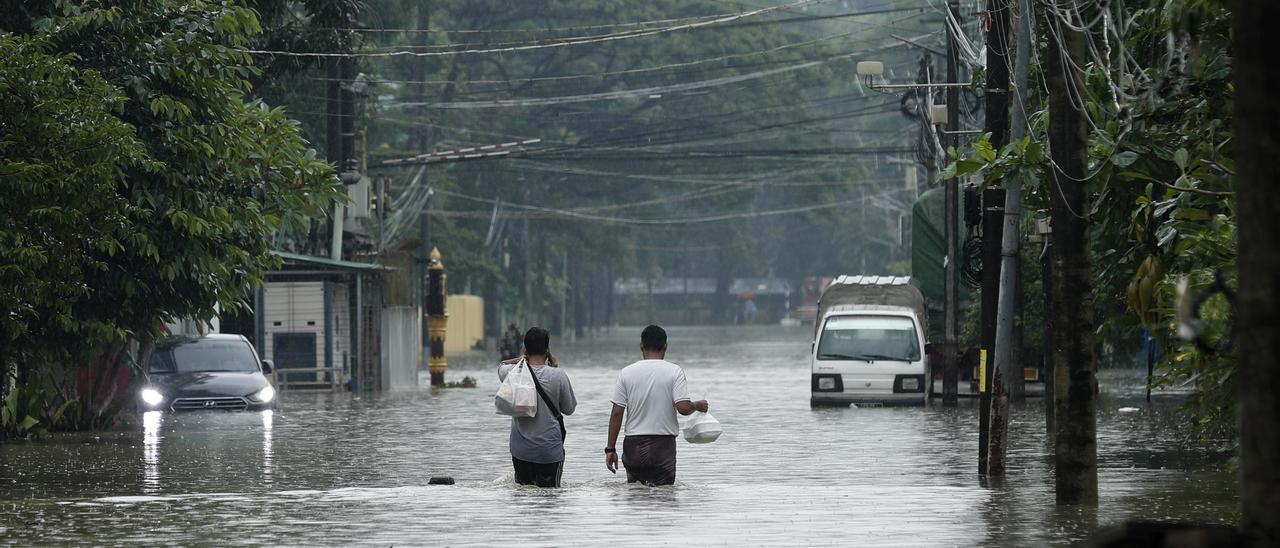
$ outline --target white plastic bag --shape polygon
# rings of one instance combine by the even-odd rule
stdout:
[[[708,413],[700,412],[693,412],[686,420],[681,427],[682,433],[687,442],[699,444],[715,442],[723,432],[720,422]]]
[[[532,417],[536,416],[539,398],[529,366],[522,359],[509,372],[495,395],[494,403],[498,414],[516,417]]]

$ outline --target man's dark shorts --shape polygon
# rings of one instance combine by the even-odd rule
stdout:
[[[560,487],[563,465],[563,461],[552,463],[534,463],[525,461],[512,457],[514,469],[515,483],[523,485],[535,485],[539,487]]]
[[[628,482],[638,482],[648,485],[674,485],[676,474],[676,437],[657,435],[629,435],[624,438],[622,460],[627,474]]]

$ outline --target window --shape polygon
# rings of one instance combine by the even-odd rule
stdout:
[[[198,339],[155,349],[151,358],[149,368],[152,373],[236,372],[251,372],[259,370],[251,348],[244,341],[234,340],[220,340]]]
[[[855,360],[871,362],[880,360],[897,361],[915,361],[920,359],[921,354],[914,322],[911,318],[888,316],[833,316],[826,321],[818,347],[818,360]]]

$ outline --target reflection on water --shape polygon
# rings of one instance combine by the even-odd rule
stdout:
[[[1052,467],[1039,400],[1012,411],[1009,478],[999,483],[981,481],[976,475],[976,408],[809,409],[806,329],[671,329],[671,359],[685,366],[691,391],[706,394],[726,433],[713,445],[680,444],[677,485],[653,488],[629,484],[605,470],[602,452],[613,380],[620,368],[637,358],[638,330],[574,345],[552,343],[578,394],[579,410],[566,420],[569,431],[563,490],[513,486],[506,444],[509,419],[493,414],[492,393],[498,383],[486,357],[451,356],[449,377],[469,375],[481,380],[481,389],[430,390],[356,398],[343,394],[285,393],[277,413],[143,414],[140,425],[122,432],[62,437],[0,448],[0,543],[204,543],[213,538],[252,543],[324,544],[555,545],[651,545],[687,541],[713,544],[1012,545],[1066,544],[1100,525],[1136,518],[1221,522],[1230,519],[1238,502],[1233,478],[1212,448],[1186,441],[1186,424],[1173,401],[1142,402],[1141,376],[1105,372],[1098,424],[1100,503],[1096,509],[1059,508],[1054,505]],[[454,476],[456,486],[427,486],[429,477]],[[536,507],[540,527],[530,527],[524,518]]]
[[[162,413],[158,411],[151,411],[143,413],[143,464],[144,468],[143,493],[150,494],[158,493],[160,489],[159,461],[160,430],[163,420]]]
[[[270,410],[265,410],[261,412],[262,424],[262,465],[263,485],[270,486],[273,480],[274,469],[273,432],[274,411]]]

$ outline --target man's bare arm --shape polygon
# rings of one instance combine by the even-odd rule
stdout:
[[[679,414],[687,416],[697,411],[706,412],[708,411],[709,407],[707,400],[700,400],[696,402],[692,402],[687,400],[682,400],[675,403],[676,410]]]
[[[616,473],[617,469],[618,457],[616,450],[616,443],[621,429],[625,408],[615,403],[612,408],[608,429],[606,449],[613,449],[615,450],[606,452],[606,466],[612,473]]]

